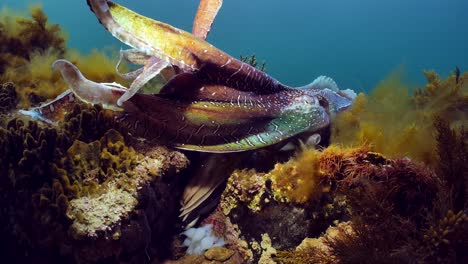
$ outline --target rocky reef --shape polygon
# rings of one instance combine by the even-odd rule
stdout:
[[[182,153],[162,146],[151,145],[134,138],[115,122],[113,113],[101,107],[76,103],[64,112],[56,125],[47,124],[18,114],[17,110],[54,98],[66,88],[57,74],[42,66],[64,56],[79,65],[86,75],[99,82],[123,82],[114,72],[115,61],[97,50],[86,56],[67,49],[61,28],[51,24],[39,7],[33,7],[31,18],[0,19],[0,43],[6,43],[0,50],[0,247],[2,261],[19,263],[337,263],[467,263],[468,233],[468,193],[467,142],[468,74],[453,74],[443,80],[433,71],[425,72],[428,84],[412,92],[397,73],[392,74],[369,94],[360,94],[350,110],[338,115],[330,130],[332,145],[325,144],[315,149],[302,147],[297,151],[281,151],[271,148],[239,153],[221,154]],[[188,243],[216,244],[200,254],[187,254]],[[209,228],[210,232],[183,232],[193,224],[197,228]],[[253,56],[241,58],[265,71]],[[186,195],[193,198],[188,204],[180,204]]]
[[[451,206],[448,202],[452,196],[447,190],[452,189],[445,180],[424,166],[406,158],[390,159],[366,148],[343,148],[332,146],[321,151],[306,149],[288,162],[278,164],[268,173],[259,173],[254,170],[239,170],[234,172],[229,179],[218,207],[203,223],[213,225],[215,233],[225,238],[228,249],[235,251],[232,262],[273,263],[401,263],[429,262],[437,256],[437,263],[463,263],[465,256],[463,250],[467,244],[468,218],[464,209],[460,210],[454,202]],[[207,256],[200,256],[204,261],[208,261]],[[453,196],[460,195],[459,191],[454,191]]]
[[[79,262],[93,262],[105,259],[146,259],[146,252],[150,243],[161,243],[167,235],[167,228],[161,228],[175,220],[181,188],[177,182],[182,181],[177,173],[186,167],[188,160],[182,154],[157,146],[150,150],[138,151],[127,145],[123,136],[114,129],[109,128],[87,134],[81,131],[87,131],[95,125],[100,108],[82,109],[76,117],[73,112],[67,117],[68,123],[62,128],[51,128],[33,121],[24,121],[16,118],[9,121],[6,128],[0,128],[2,201],[0,206],[5,217],[2,217],[2,237],[9,241],[3,255],[19,257],[16,261],[44,261],[73,259]]]

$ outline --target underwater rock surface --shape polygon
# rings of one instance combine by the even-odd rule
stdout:
[[[3,234],[11,236],[16,243],[10,244],[10,254],[27,257],[24,261],[31,258],[47,260],[74,259],[79,262],[91,262],[106,259],[146,258],[146,250],[150,243],[161,243],[165,236],[169,236],[167,227],[177,218],[177,207],[182,189],[180,184],[181,178],[176,174],[187,166],[188,162],[184,155],[155,145],[151,150],[140,151],[127,146],[122,135],[115,130],[109,129],[97,140],[92,139],[100,133],[86,134],[82,133],[95,119],[85,117],[86,110],[82,110],[77,118],[69,116],[66,126],[73,130],[51,128],[32,121],[10,120],[5,128],[0,128],[0,140],[2,163],[1,168],[2,211],[7,217],[2,217]]]

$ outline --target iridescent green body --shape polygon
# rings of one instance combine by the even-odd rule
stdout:
[[[233,152],[259,148],[274,144],[302,132],[310,130],[315,131],[328,125],[329,121],[328,115],[322,107],[311,104],[314,98],[306,95],[291,97],[289,90],[284,98],[294,98],[295,102],[289,102],[283,99],[280,103],[277,99],[281,97],[281,93],[259,97],[238,96],[225,101],[209,100],[205,98],[195,99],[175,99],[170,96],[137,94],[123,104],[124,114],[116,120],[122,123],[132,130],[132,134],[151,140],[159,140],[184,149],[212,152]]]

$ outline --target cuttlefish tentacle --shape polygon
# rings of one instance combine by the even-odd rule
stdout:
[[[213,22],[216,16],[222,5],[223,0],[201,0],[195,17],[193,26],[192,30],[192,34],[202,39],[205,39],[210,31]]]
[[[170,65],[167,61],[163,60],[159,60],[155,58],[151,58],[145,66],[142,72],[135,79],[130,86],[130,87],[118,100],[116,105],[121,106],[124,101],[126,101],[139,91],[139,89],[145,85],[148,81],[152,79],[159,74],[160,74],[162,70]]]
[[[102,104],[107,107],[114,110],[122,110],[117,105],[118,95],[126,91],[126,88],[116,83],[97,83],[86,79],[75,65],[66,60],[61,59],[56,61],[52,65],[52,69],[58,69],[61,73],[64,79],[71,88],[74,94],[83,101],[92,104]]]
[[[137,78],[143,71],[144,67],[141,67],[133,71],[126,73],[121,73],[119,69],[121,63],[124,59],[128,62],[139,65],[144,65],[150,57],[150,56],[147,55],[135,49],[131,49],[127,50],[121,50],[119,55],[119,59],[115,67],[116,73],[122,78],[126,80],[133,80]]]

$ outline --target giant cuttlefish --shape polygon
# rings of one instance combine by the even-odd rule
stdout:
[[[169,25],[140,15],[122,6],[107,0],[87,0],[88,4],[102,25],[116,38],[134,49],[121,51],[121,57],[132,63],[144,66],[134,71],[120,75],[133,81],[128,89],[116,83],[97,83],[85,78],[76,66],[65,60],[57,60],[52,67],[59,70],[75,96],[86,102],[93,104],[100,104],[115,111],[118,116],[116,120],[129,128],[133,135],[150,140],[155,140],[183,149],[210,152],[231,152],[249,150],[276,144],[294,136],[309,135],[329,125],[334,114],[347,108],[352,103],[353,95],[344,91],[340,91],[334,81],[326,77],[320,77],[310,84],[303,87],[294,88],[286,86],[265,73],[229,55],[204,40],[221,5],[222,0],[201,0],[195,21],[192,34]],[[167,67],[173,67],[174,75],[157,94],[138,94],[138,90]],[[36,110],[45,115],[48,104]]]

